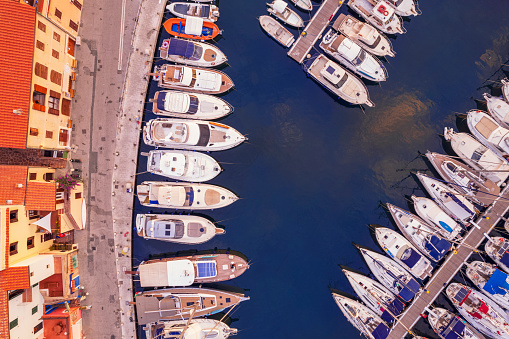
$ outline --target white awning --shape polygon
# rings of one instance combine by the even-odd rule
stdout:
[[[52,232],[51,227],[51,213],[49,213],[49,214],[42,218],[32,223],[33,224],[45,229],[46,231],[50,233]]]
[[[181,83],[186,86],[190,86],[190,85],[192,81],[192,75],[193,71],[191,68],[187,67],[183,67],[183,75],[181,78]]]
[[[287,3],[285,1],[281,0],[276,0],[275,2],[274,0],[273,8],[274,10],[280,13],[284,13],[283,12],[286,8],[287,7]]]
[[[185,260],[164,261],[147,264],[141,264],[139,267],[140,287],[154,287],[177,286],[189,286],[193,284],[195,278],[194,265],[190,260],[185,259]]]
[[[197,35],[202,36],[203,20],[202,18],[192,17],[187,17],[186,19],[185,30],[185,34],[193,35]]]

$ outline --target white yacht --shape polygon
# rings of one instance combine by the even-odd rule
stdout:
[[[339,65],[330,60],[322,54],[316,54],[304,62],[304,70],[314,79],[338,97],[350,103],[360,105],[365,104],[373,108],[374,104],[370,101],[368,91],[364,83],[354,75]]]
[[[483,96],[487,103],[488,110],[491,115],[501,126],[509,129],[509,103],[503,99],[498,97],[494,97],[487,93],[483,94]]]
[[[213,122],[194,120],[184,120],[168,118],[159,118],[148,121],[143,128],[143,139],[146,145],[160,147],[204,151],[219,151],[232,148],[240,144],[246,140],[246,137],[241,134],[237,131],[229,126]]]
[[[168,182],[146,181],[137,186],[137,196],[140,202],[144,206],[191,210],[215,209],[227,206],[239,199],[235,194],[228,190],[218,186],[206,184],[197,184],[181,182]]]
[[[211,319],[200,318],[189,320],[163,321],[146,324],[143,328],[145,332],[146,339],[212,339],[226,339],[238,333],[238,330],[230,327],[224,323],[217,320]]]
[[[416,211],[419,216],[430,225],[434,225],[441,229],[441,234],[450,240],[461,239],[460,234],[463,230],[460,224],[458,223],[446,213],[432,200],[428,198],[412,195],[411,197]]]
[[[473,204],[469,201],[461,194],[451,187],[436,179],[428,176],[419,172],[417,172],[416,176],[436,203],[456,219],[466,223],[470,221],[476,214],[476,210]]]
[[[206,4],[183,2],[173,2],[165,6],[171,13],[177,17],[186,19],[189,17],[195,17],[203,19],[204,21],[215,22],[219,19],[219,9],[217,6],[210,4]]]
[[[485,245],[485,251],[489,256],[493,260],[498,264],[500,268],[504,270],[507,273],[509,273],[509,240],[502,237],[490,237],[488,241]]]
[[[509,129],[502,127],[491,117],[486,113],[480,110],[472,110],[468,112],[467,121],[468,126],[473,135],[484,145],[497,154],[504,156],[509,156]]]
[[[356,293],[366,305],[385,321],[389,323],[393,322],[397,316],[401,314],[405,306],[405,304],[401,301],[390,291],[380,283],[362,274],[356,273],[342,266],[342,270]]]
[[[146,239],[151,239],[183,244],[198,244],[203,243],[211,239],[216,235],[225,233],[224,229],[216,227],[212,222],[202,217],[191,215],[174,215],[152,214],[137,214],[136,219],[136,229],[138,235]]]
[[[234,108],[229,103],[222,99],[211,95],[196,93],[190,93],[168,90],[170,91],[159,91],[155,93],[154,98],[149,100],[153,103],[152,112],[157,115],[180,118],[202,120],[213,120],[221,118],[233,112]]]
[[[481,332],[493,338],[509,339],[509,318],[505,311],[493,301],[479,292],[471,288],[459,283],[451,283],[446,290],[446,294],[451,301],[458,310],[462,316]]]
[[[392,45],[389,39],[375,28],[370,25],[359,20],[350,15],[340,14],[338,18],[333,24],[333,29],[340,32],[352,40],[360,45],[366,50],[372,54],[378,56],[389,56],[394,57],[395,55]]]
[[[335,59],[362,78],[377,82],[385,81],[387,78],[387,73],[386,69],[380,61],[371,55],[350,39],[342,34],[339,34],[331,29],[327,32],[319,46],[324,52]]]
[[[472,281],[476,287],[500,306],[509,311],[509,278],[508,274],[496,268],[496,266],[485,262],[475,261],[466,265],[466,276]]]
[[[485,337],[483,336],[461,318],[453,313],[443,308],[435,307],[429,310],[427,319],[434,331],[443,339],[485,339]]]
[[[332,295],[336,303],[349,322],[361,332],[367,339],[376,339],[385,338],[389,335],[390,330],[386,323],[375,313],[370,309],[361,303],[334,291],[332,291]]]
[[[348,5],[350,8],[356,12],[368,22],[381,31],[390,34],[402,34],[407,31],[403,28],[402,20],[395,14],[395,9],[388,4],[387,1],[353,0],[349,0]]]
[[[304,22],[298,14],[294,10],[290,9],[285,1],[281,0],[275,0],[271,3],[267,3],[268,8],[267,9],[268,13],[272,15],[284,23],[291,26],[298,28],[304,27]]]
[[[500,187],[479,172],[452,157],[428,151],[425,155],[443,179],[453,184],[453,187],[459,191],[469,196],[479,204],[484,206],[491,205],[496,197],[500,194]]]
[[[147,171],[156,174],[176,180],[180,180],[192,182],[203,182],[208,181],[216,177],[222,170],[222,169],[215,159],[208,155],[202,153],[189,151],[177,150],[152,150],[148,153],[147,166]]]
[[[413,298],[421,289],[421,285],[415,280],[411,274],[395,261],[383,255],[359,245],[355,245],[360,252],[374,276],[384,285],[406,302],[410,302]]]
[[[226,55],[217,47],[208,43],[181,39],[173,37],[168,39],[164,39],[161,46],[159,48],[160,58],[164,59],[171,62],[201,67],[213,67],[221,65],[227,61]]]
[[[440,228],[435,225],[430,225],[420,218],[408,211],[388,203],[387,202],[387,207],[391,215],[399,229],[412,244],[430,259],[436,262],[440,260],[448,253],[451,248],[451,243],[442,237]]]
[[[384,227],[376,227],[375,230],[377,241],[387,254],[397,262],[407,269],[416,277],[423,279],[432,275],[433,268],[431,264],[406,238],[395,231]]]
[[[487,148],[467,133],[455,133],[452,128],[445,127],[444,136],[446,140],[450,141],[453,149],[458,155],[463,160],[475,169],[479,171],[488,178],[500,186],[506,181],[509,175],[509,163],[500,155]]]
[[[283,26],[283,25],[273,18],[267,15],[261,15],[258,19],[261,26],[264,31],[270,36],[285,47],[287,48],[291,46],[295,40],[294,35]]]
[[[503,95],[507,103],[508,102],[509,104],[509,78],[506,78],[501,80],[502,84],[502,89]]]
[[[412,0],[384,0],[387,4],[393,8],[394,8],[396,14],[400,16],[416,16],[421,14],[421,12],[418,8],[416,3]],[[376,2],[380,2],[382,0],[373,0]]]
[[[294,5],[306,11],[311,11],[313,7],[311,0],[290,0]]]

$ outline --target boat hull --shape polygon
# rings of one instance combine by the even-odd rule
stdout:
[[[186,23],[186,19],[178,18],[173,18],[167,20],[163,25],[166,31],[171,35],[181,38],[191,39],[198,40],[210,40],[215,38],[220,32],[219,28],[214,23],[206,21],[203,22],[203,27],[201,35],[197,35],[185,34],[184,30]]]

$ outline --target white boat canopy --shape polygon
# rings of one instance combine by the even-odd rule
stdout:
[[[181,83],[186,86],[190,86],[190,83],[191,85],[193,74],[192,76],[193,71],[191,68],[187,67],[183,67],[182,73],[183,72],[181,79]]]
[[[181,186],[173,186],[169,187],[163,187],[159,188],[158,200],[160,204],[164,204],[176,206],[183,206],[186,199],[186,195],[185,188]]]
[[[182,176],[185,174],[186,156],[181,153],[173,153],[169,152],[165,153],[161,156],[160,163],[160,170],[165,173],[168,173],[174,175]]]
[[[186,286],[192,285],[195,279],[194,265],[190,260],[184,259],[186,260],[180,260],[160,262],[140,265],[139,270],[140,283],[142,287]]]
[[[186,18],[185,33],[185,34],[192,35],[202,35],[203,22],[203,18],[193,17],[190,16]]]
[[[285,1],[281,0],[276,0],[275,2],[274,0],[273,8],[274,10],[282,14],[287,7],[287,3]]]

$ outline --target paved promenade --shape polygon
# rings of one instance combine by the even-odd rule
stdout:
[[[126,193],[125,185],[135,174],[139,135],[139,126],[135,118],[143,112],[144,95],[147,85],[144,75],[151,65],[145,63],[153,50],[155,45],[165,2],[157,0],[114,0],[107,2],[95,0],[88,0],[84,5],[80,30],[81,44],[76,50],[78,61],[78,75],[76,83],[76,96],[72,106],[73,130],[71,141],[75,149],[71,157],[82,161],[73,163],[74,168],[81,170],[85,183],[84,191],[87,202],[87,228],[74,234],[79,247],[80,279],[88,295],[83,304],[92,306],[91,310],[83,310],[83,322],[84,336],[89,339],[105,339],[136,338],[135,319],[128,301],[132,299],[131,279],[123,273],[124,268],[129,271],[131,264],[132,209],[133,195]],[[127,245],[127,255],[121,254]],[[133,39],[134,29],[137,36]]]

